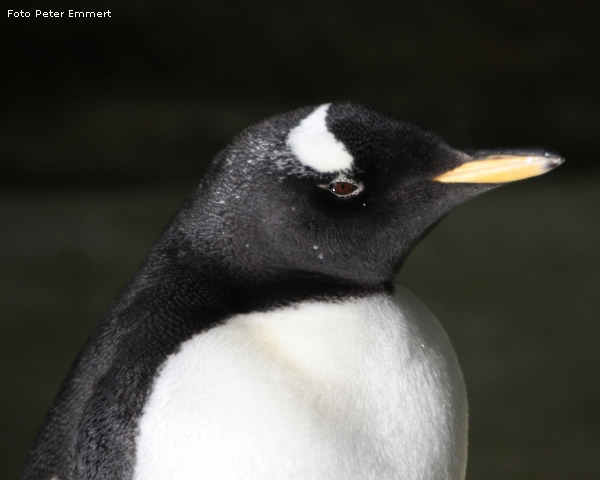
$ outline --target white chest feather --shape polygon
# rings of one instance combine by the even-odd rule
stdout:
[[[461,372],[447,336],[433,315],[409,293],[400,289],[393,298],[383,294],[342,303],[306,303],[271,312],[234,316],[225,324],[191,338],[166,360],[158,375],[140,421],[134,479],[138,480],[193,479],[464,479],[467,433],[467,404]]]

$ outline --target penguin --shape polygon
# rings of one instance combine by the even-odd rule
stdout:
[[[449,212],[468,199],[505,183],[545,173],[563,162],[560,156],[537,149],[464,152],[454,149],[435,134],[395,116],[361,104],[341,102],[303,108],[265,120],[245,130],[216,157],[196,190],[185,200],[132,280],[120,293],[79,354],[43,424],[26,461],[21,480],[130,479],[139,480],[246,479],[465,479],[467,452],[467,400],[462,373],[450,341],[439,322],[419,300],[392,281],[412,248]]]

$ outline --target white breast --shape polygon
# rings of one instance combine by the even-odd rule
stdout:
[[[166,360],[159,373],[140,422],[134,480],[197,479],[464,479],[467,435],[467,403],[461,372],[450,342],[438,321],[416,298],[400,288],[393,298],[383,294],[339,303],[311,302],[274,311],[234,316],[227,323],[192,338]]]

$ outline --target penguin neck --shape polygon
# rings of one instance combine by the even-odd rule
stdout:
[[[189,247],[181,249],[181,244],[172,249],[159,243],[149,257],[138,278],[137,284],[130,287],[135,291],[146,291],[149,297],[159,299],[164,307],[177,310],[183,307],[200,312],[210,312],[218,316],[226,316],[281,307],[306,300],[333,301],[350,297],[356,298],[365,297],[377,293],[394,293],[394,287],[391,280],[372,284],[363,284],[341,279],[318,272],[273,270],[249,272],[223,261],[218,257],[200,254]],[[167,282],[160,280],[171,277],[175,281]]]
[[[283,306],[309,299],[318,300],[332,300],[350,297],[362,297],[381,292],[393,293],[392,280],[384,278],[365,282],[344,278],[321,271],[313,271],[294,265],[292,259],[269,246],[267,240],[249,233],[246,237],[257,238],[256,245],[250,245],[225,218],[214,214],[213,205],[197,197],[188,200],[169,225],[153,249],[131,289],[135,292],[148,291],[150,300],[160,298],[162,308],[193,310],[205,316],[207,311],[219,317]],[[194,222],[189,221],[191,217],[195,218]]]

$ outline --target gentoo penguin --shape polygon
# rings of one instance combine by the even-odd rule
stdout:
[[[204,179],[175,215],[133,279],[120,294],[79,355],[37,437],[22,474],[22,480],[129,479],[140,480],[247,479],[464,479],[467,441],[467,401],[461,371],[450,342],[437,320],[414,296],[391,282],[411,249],[446,214],[465,200],[503,183],[544,173],[563,162],[558,156],[537,150],[463,153],[450,147],[438,136],[391,115],[355,103],[337,103],[304,108],[269,119],[247,129],[216,157]]]

